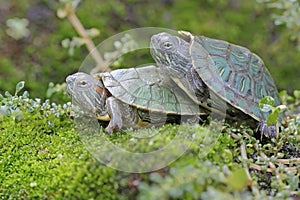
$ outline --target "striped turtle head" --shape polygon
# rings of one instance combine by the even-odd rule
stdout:
[[[166,66],[171,68],[178,72],[184,73],[192,66],[191,61],[191,57],[189,52],[190,50],[190,42],[187,38],[183,39],[179,37],[168,34],[169,33],[162,32],[151,37],[150,48],[151,54],[156,63],[162,66]]]
[[[107,110],[105,102],[106,102],[107,94],[106,90],[102,82],[87,74],[82,72],[79,72],[72,75],[69,75],[66,79],[67,86],[66,90],[69,95],[72,99],[72,101],[76,103],[79,107],[89,114],[95,116],[99,117],[107,115]]]

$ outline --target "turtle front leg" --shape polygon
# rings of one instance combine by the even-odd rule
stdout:
[[[105,129],[107,133],[112,134],[115,132],[119,131],[121,128],[135,126],[138,122],[139,117],[138,116],[136,109],[135,109],[129,105],[124,103],[120,101],[114,97],[111,97],[107,98],[106,102],[108,113],[111,119],[108,125]]]

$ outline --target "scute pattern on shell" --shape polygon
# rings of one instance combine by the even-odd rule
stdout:
[[[269,114],[270,113],[263,113],[259,108],[259,104],[262,98],[269,95],[275,99],[275,105],[279,105],[280,102],[277,90],[273,79],[261,59],[255,54],[251,52],[246,48],[228,43],[228,42],[220,40],[212,39],[202,36],[194,36],[191,45],[190,51],[192,58],[193,65],[201,78],[205,82],[209,88],[217,94],[224,100],[233,106],[238,108],[258,121],[267,119]]]
[[[125,103],[136,107],[143,110],[152,111],[168,114],[189,115],[197,115],[204,114],[204,112],[200,110],[199,106],[194,102],[168,77],[161,75],[160,69],[154,66],[150,66],[148,67],[124,69],[115,70],[111,72],[102,73],[98,75],[100,79],[102,79],[105,86],[113,96],[114,96]]]

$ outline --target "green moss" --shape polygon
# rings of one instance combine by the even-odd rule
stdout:
[[[0,192],[0,197],[3,199],[54,199],[92,198],[119,199],[119,186],[115,170],[106,167],[93,160],[88,152],[81,142],[74,126],[74,122],[69,117],[68,105],[61,106],[27,98],[26,91],[23,95],[18,97],[7,94],[1,100],[1,104],[5,109],[10,110],[10,117],[5,115],[0,117],[1,136],[0,139],[0,177],[1,181]]]
[[[2,183],[0,189],[0,196],[5,199],[10,198],[23,198],[27,199],[38,198],[95,198],[102,196],[103,198],[116,199],[118,195],[118,186],[117,181],[113,178],[116,172],[109,168],[100,165],[96,162],[92,160],[90,155],[80,141],[78,136],[71,121],[67,119],[53,121],[54,126],[53,133],[49,134],[46,130],[44,122],[34,118],[29,118],[25,116],[25,119],[19,124],[7,117],[2,118],[0,122],[2,127],[0,144],[1,148],[1,163],[0,167]]]
[[[219,127],[218,123],[211,123],[211,126],[168,125],[158,128],[120,131],[112,136],[105,135],[98,122],[92,126],[93,130],[90,136],[88,129],[81,129],[81,124],[69,117],[72,108],[70,103],[62,105],[52,103],[48,100],[44,102],[39,99],[30,99],[27,91],[20,93],[25,84],[21,81],[16,87],[16,94],[12,95],[7,92],[0,96],[1,115],[0,120],[1,133],[0,142],[0,178],[2,182],[0,188],[0,198],[5,199],[97,199],[215,199],[222,197],[229,199],[264,199],[271,195],[277,198],[286,198],[298,192],[299,178],[296,170],[298,165],[291,160],[289,165],[281,163],[276,159],[283,159],[300,158],[299,135],[300,125],[298,116],[291,116],[290,120],[278,139],[265,140],[262,143],[253,137],[253,131],[244,126],[239,128],[224,126],[221,133],[213,127]],[[102,151],[104,147],[103,139],[125,151],[132,152],[152,152],[165,148],[168,144],[173,143],[179,135],[183,136],[172,152],[182,151],[183,144],[187,144],[184,154],[175,161],[161,169],[142,174],[126,173],[106,166],[91,157],[95,151],[91,147],[92,143],[101,145]],[[133,166],[137,169],[143,167],[139,161],[128,162],[117,154],[109,154],[119,159],[119,166]],[[292,102],[288,107],[292,110],[299,102],[299,92],[295,91],[295,97],[288,97],[286,93],[284,98]],[[147,166],[153,166],[166,160],[147,160]],[[270,161],[274,164],[275,168],[271,170]],[[186,143],[188,137],[194,142]],[[83,118],[89,123],[91,119]]]

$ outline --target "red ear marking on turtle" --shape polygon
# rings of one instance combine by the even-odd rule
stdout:
[[[102,95],[103,93],[104,95],[104,91],[103,88],[100,87],[96,85],[95,87],[94,85],[94,88],[98,93]]]

